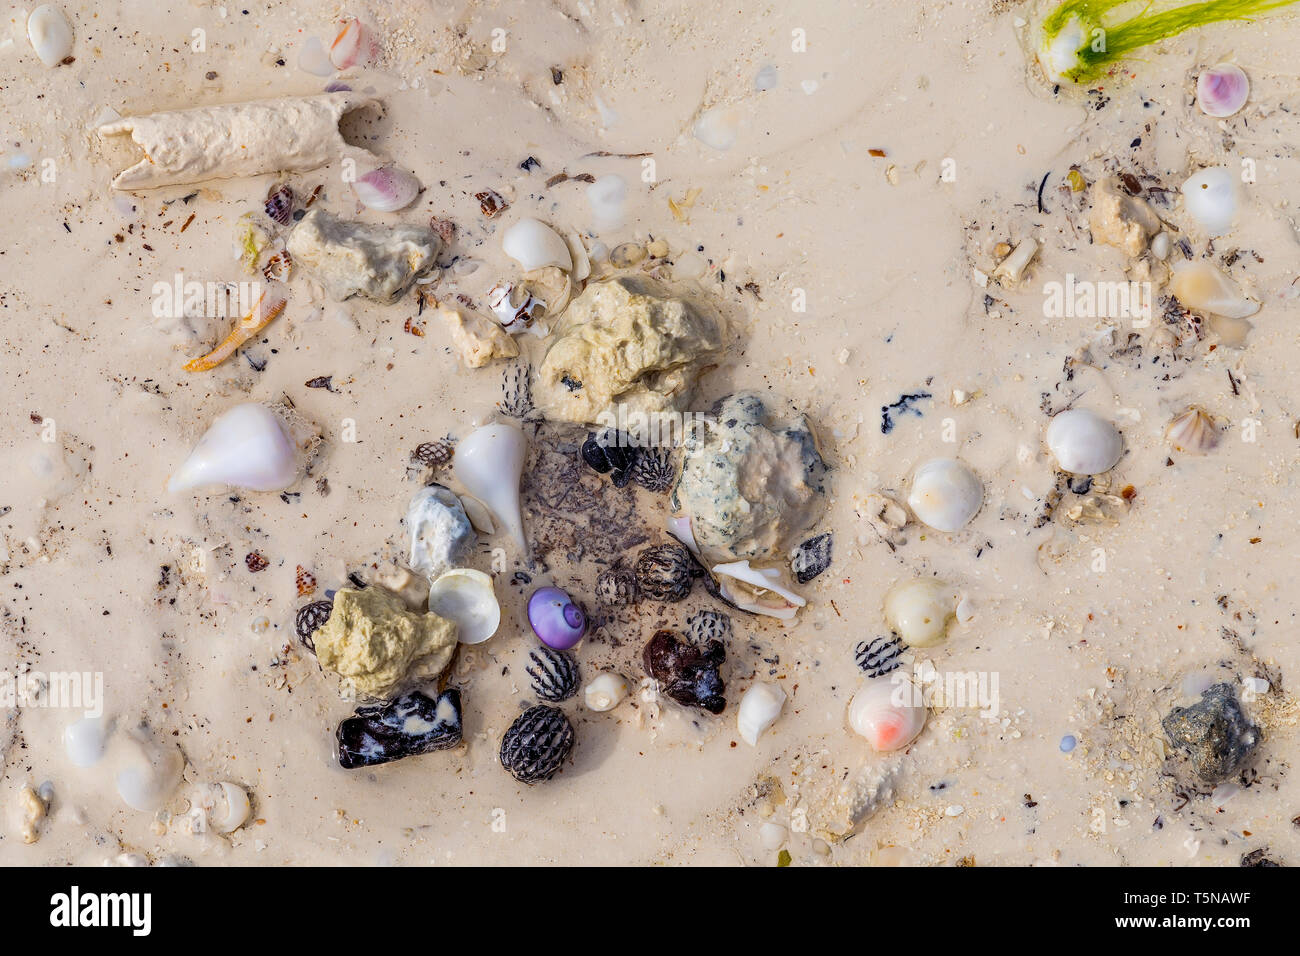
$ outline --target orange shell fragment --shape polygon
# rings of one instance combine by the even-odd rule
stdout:
[[[287,297],[277,292],[263,292],[248,314],[239,321],[225,339],[206,355],[196,358],[185,364],[184,369],[189,372],[199,372],[211,370],[231,356],[238,348],[261,331],[283,312],[287,304]]]

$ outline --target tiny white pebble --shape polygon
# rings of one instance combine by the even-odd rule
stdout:
[[[952,805],[946,808],[945,813],[947,816],[952,817],[958,816],[964,812],[964,807],[960,805]]]

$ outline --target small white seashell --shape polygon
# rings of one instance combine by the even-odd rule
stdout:
[[[251,805],[247,791],[241,786],[231,782],[224,781],[195,787],[191,800],[193,807],[202,812],[207,825],[217,832],[224,834],[234,832],[247,821],[251,813]]]
[[[614,672],[604,672],[599,675],[584,688],[584,700],[587,707],[595,712],[604,712],[614,709],[627,695],[629,690],[625,678]]]
[[[316,76],[325,77],[334,74],[334,68],[321,40],[316,36],[310,36],[305,39],[299,49],[298,64],[299,69]]]
[[[1191,454],[1203,454],[1212,450],[1218,445],[1220,438],[1219,426],[1210,415],[1198,406],[1192,406],[1173,419],[1167,427],[1165,434],[1166,439],[1175,450]]]
[[[76,767],[86,768],[96,765],[105,755],[108,737],[111,732],[111,725],[104,717],[84,717],[64,728],[64,744],[69,758]]]
[[[116,775],[116,786],[120,797],[131,808],[141,811],[157,810],[168,798],[180,782],[184,762],[178,747],[169,741],[158,742],[140,732],[129,739],[122,765]]]
[[[428,602],[429,611],[457,624],[457,637],[461,644],[479,644],[492,637],[500,625],[500,607],[496,598],[491,577],[477,570],[461,568],[449,571],[438,578],[431,587]]]
[[[512,424],[499,423],[484,426],[474,431],[458,445],[453,466],[454,473],[469,493],[484,503],[497,521],[510,533],[522,550],[527,551],[519,499],[519,484],[527,448],[527,441],[522,431]]]
[[[504,253],[519,263],[525,273],[550,266],[555,266],[566,271],[572,270],[573,260],[565,240],[549,226],[533,218],[523,218],[504,231],[502,246]]]
[[[1181,262],[1173,265],[1170,283],[1170,290],[1180,304],[1191,311],[1241,320],[1259,312],[1260,304],[1244,296],[1236,283],[1205,259],[1192,262]]]
[[[1077,475],[1097,475],[1112,469],[1123,454],[1123,439],[1113,424],[1090,410],[1084,409],[1070,409],[1054,415],[1046,431],[1047,445],[1061,470]]]
[[[329,53],[330,62],[340,71],[355,66],[365,67],[373,65],[378,56],[379,50],[378,42],[370,28],[357,19],[349,17],[341,22],[340,30],[332,44]]]
[[[495,527],[490,512],[482,502],[470,495],[460,495],[459,500],[473,527],[478,531],[487,535],[495,534]]]
[[[740,113],[733,107],[717,107],[701,113],[693,127],[693,134],[695,138],[710,148],[720,151],[726,151],[733,147],[737,141],[740,124]]]
[[[761,615],[787,620],[794,618],[798,609],[806,605],[806,600],[782,585],[782,571],[777,568],[753,568],[748,560],[714,565],[711,570],[717,578],[722,597],[740,609]]]
[[[414,495],[407,508],[406,523],[411,542],[408,563],[411,568],[424,574],[431,579],[456,566],[477,539],[474,530],[459,498],[448,488],[435,484],[423,488]]]
[[[297,481],[300,468],[297,450],[283,421],[274,411],[262,404],[244,403],[233,407],[218,417],[200,439],[187,459],[168,480],[167,489],[172,493],[210,485],[222,485],[256,491],[280,491]]]
[[[912,486],[907,501],[913,512],[921,522],[939,531],[954,532],[964,527],[979,511],[983,501],[983,491],[981,481],[970,468],[958,459],[938,458],[926,462],[917,468],[912,480]]]
[[[666,522],[666,531],[698,557],[700,553],[699,547],[693,532],[690,515],[669,516]]]
[[[1249,81],[1245,73],[1236,64],[1222,63],[1201,72],[1197,79],[1197,104],[1207,116],[1222,118],[1234,115],[1244,106],[1249,97]]]
[[[627,185],[623,178],[614,174],[607,174],[597,179],[586,188],[586,197],[592,211],[593,225],[597,232],[607,232],[621,229],[624,223],[624,208],[626,203]]]
[[[737,714],[737,723],[739,735],[752,746],[756,745],[757,740],[779,717],[787,697],[783,689],[776,684],[756,683],[745,692],[740,701]]]
[[[1186,210],[1207,232],[1211,237],[1217,237],[1230,231],[1237,212],[1237,176],[1225,167],[1211,167],[1202,170],[1188,179],[1181,188]]]
[[[884,616],[887,624],[908,646],[925,647],[936,645],[945,639],[947,624],[954,614],[954,595],[949,587],[937,580],[926,578],[901,582],[893,587],[887,594],[884,601]]]
[[[591,261],[585,246],[578,232],[571,230],[565,233],[565,238],[573,263],[571,277],[574,282],[581,282],[587,279],[591,273]]]
[[[925,706],[912,702],[917,692],[909,682],[877,679],[868,682],[854,697],[849,707],[848,721],[854,731],[865,738],[876,752],[887,752],[899,750],[907,746],[918,737],[925,725],[927,713]]]
[[[397,166],[387,165],[370,171],[356,179],[352,185],[358,199],[364,207],[382,212],[391,212],[403,209],[416,200],[422,186],[413,174]]]
[[[1162,231],[1154,236],[1150,241],[1149,247],[1151,254],[1158,259],[1163,260],[1167,258],[1171,249],[1171,241],[1168,233]]]
[[[784,826],[769,821],[761,825],[759,829],[760,841],[764,849],[771,851],[779,849],[786,842],[788,831]]]
[[[56,67],[71,54],[73,46],[73,35],[71,27],[66,17],[61,10],[51,4],[43,4],[32,11],[27,21],[27,35],[34,51],[46,67]]]

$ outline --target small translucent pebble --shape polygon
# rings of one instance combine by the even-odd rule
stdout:
[[[56,67],[71,54],[73,45],[73,33],[66,17],[61,10],[49,4],[43,4],[35,9],[27,19],[27,34],[33,49],[46,67]]]
[[[1244,71],[1234,64],[1223,63],[1202,71],[1197,80],[1197,104],[1207,116],[1219,118],[1232,116],[1244,106],[1249,97],[1249,81]]]
[[[139,811],[153,811],[161,806],[180,782],[183,765],[181,753],[175,744],[165,741],[161,743],[146,739],[130,741],[128,754],[116,776],[116,785],[120,796],[127,805]]]
[[[85,717],[65,727],[64,744],[69,758],[75,766],[84,768],[94,766],[104,757],[109,728],[104,717]]]
[[[720,151],[725,151],[733,147],[737,141],[740,123],[739,111],[731,107],[716,107],[702,113],[694,124],[693,133],[695,138],[710,148]]]
[[[310,36],[304,40],[299,50],[298,61],[298,67],[305,72],[322,77],[329,76],[334,73],[334,68],[321,40],[315,36]]]
[[[759,834],[763,848],[770,851],[779,849],[785,842],[787,838],[787,829],[782,825],[771,822],[766,822],[760,827]]]
[[[593,224],[597,232],[607,232],[617,230],[623,226],[625,217],[624,211],[627,194],[627,183],[623,178],[615,174],[607,174],[597,179],[586,188],[586,197],[592,212]]]
[[[1064,735],[1060,742],[1060,750],[1065,753],[1068,753],[1075,749],[1077,742],[1076,738],[1072,735]]]
[[[628,686],[626,680],[619,674],[607,672],[599,675],[584,688],[584,701],[588,709],[598,712],[606,712],[617,706],[628,695]]]

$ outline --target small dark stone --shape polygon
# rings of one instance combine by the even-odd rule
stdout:
[[[798,583],[804,584],[821,574],[830,567],[832,560],[832,533],[824,533],[804,541],[794,550],[791,561],[791,568]]]
[[[885,637],[878,637],[868,641],[862,641],[857,644],[854,653],[855,662],[865,675],[872,678],[883,676],[895,670],[901,666],[900,658],[906,646],[896,634]]]
[[[609,428],[599,433],[590,432],[581,449],[582,458],[592,469],[602,474],[614,472],[615,484],[621,487],[631,476],[627,474],[637,458],[638,449],[629,441],[626,435]],[[620,485],[619,473],[623,473]]]
[[[723,613],[710,610],[701,610],[687,619],[688,635],[691,641],[698,645],[706,644],[711,641],[723,641],[731,634],[732,626],[731,618]]]
[[[576,659],[569,653],[542,646],[528,654],[531,664],[524,669],[531,679],[533,690],[541,700],[554,703],[564,701],[577,693],[580,681],[580,670]]]
[[[1200,701],[1187,707],[1175,707],[1161,722],[1169,742],[1189,755],[1193,772],[1202,782],[1213,785],[1223,782],[1250,759],[1260,740],[1259,728],[1252,724],[1243,712],[1230,684],[1224,682],[1213,685],[1202,693]]]
[[[462,741],[463,731],[459,691],[453,688],[443,692],[436,700],[416,690],[385,704],[358,708],[354,716],[340,722],[337,733],[340,765],[345,769],[372,766],[453,747]],[[408,728],[412,725],[428,725],[428,729],[413,733]]]
[[[713,714],[720,714],[727,704],[724,696],[725,686],[720,674],[720,668],[726,657],[725,646],[719,641],[713,640],[699,647],[679,641],[671,631],[661,630],[654,634],[643,650],[643,661],[647,674],[658,682],[665,695],[683,705],[699,707]]]
[[[558,708],[539,705],[528,708],[514,722],[502,738],[499,755],[502,766],[521,782],[530,784],[554,777],[573,748],[575,737],[574,730],[567,718]]]
[[[1285,865],[1272,859],[1268,855],[1268,847],[1262,847],[1244,854],[1241,858],[1239,866],[1244,867],[1254,867],[1277,868],[1283,867]]]
[[[298,609],[295,620],[295,630],[301,643],[314,652],[314,643],[311,635],[318,629],[326,624],[332,611],[332,601],[315,601]]]
[[[690,592],[693,581],[691,554],[683,545],[673,543],[648,547],[639,554],[635,569],[636,581],[639,592],[653,599],[670,603],[683,600]]]

